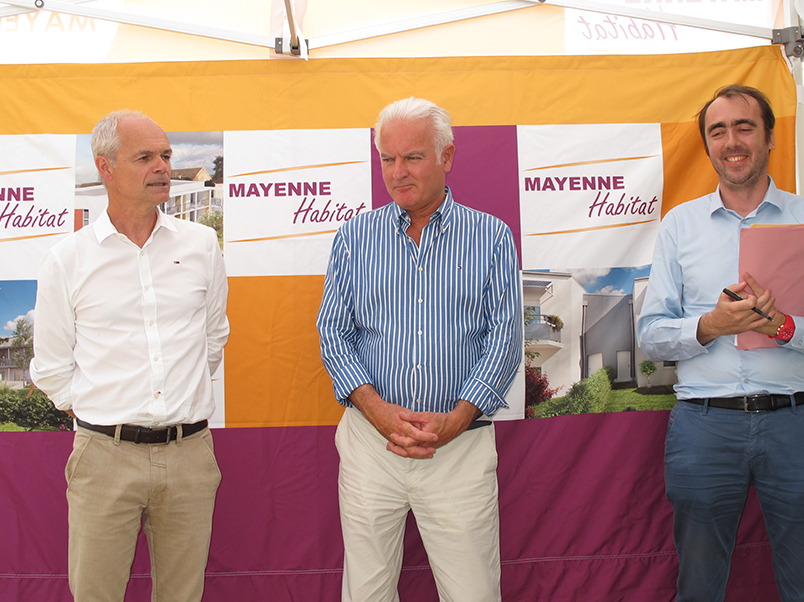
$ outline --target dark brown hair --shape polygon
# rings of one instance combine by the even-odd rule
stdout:
[[[758,102],[763,120],[766,137],[766,141],[769,141],[775,125],[775,117],[769,101],[763,93],[755,88],[736,84],[732,84],[718,89],[712,99],[706,103],[697,115],[698,123],[701,136],[708,154],[709,151],[706,139],[705,124],[706,113],[710,105],[716,100],[721,97],[733,98],[738,97],[745,99],[749,97],[753,98]]]

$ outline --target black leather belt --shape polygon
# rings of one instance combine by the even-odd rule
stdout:
[[[475,419],[469,425],[466,430],[472,430],[490,425],[492,422],[491,420],[487,420]]]
[[[778,409],[791,407],[791,395],[768,394],[763,395],[755,395],[720,398],[708,398],[708,406],[718,408],[731,409],[749,412],[774,411]],[[804,406],[804,392],[797,392],[793,395],[797,406]],[[707,400],[703,398],[694,398],[681,400],[687,402],[699,405],[704,405]]]
[[[161,428],[152,428],[133,425],[122,425],[120,437],[121,440],[140,444],[153,444],[166,443],[177,439],[177,426],[173,426]],[[93,431],[105,434],[111,437],[115,437],[117,426],[94,425],[76,418],[77,426]],[[182,425],[182,437],[186,437],[196,433],[207,427],[209,421],[203,420],[195,423]]]

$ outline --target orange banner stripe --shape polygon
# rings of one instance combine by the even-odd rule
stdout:
[[[331,234],[337,232],[337,230],[327,230],[329,231],[324,231],[308,233],[304,233],[284,235],[269,237],[226,241],[228,243],[252,242],[272,240],[289,239],[289,238],[306,237],[327,234]]]
[[[71,167],[52,167],[50,168],[39,168],[18,170],[14,170],[10,171],[0,172],[0,176],[6,175],[10,175],[24,173],[30,173],[50,171],[57,170],[71,169]]]
[[[329,167],[347,165],[366,163],[365,161],[350,161],[348,162],[344,162],[321,164],[310,165],[291,167],[253,172],[233,175],[229,177],[241,177],[264,174],[275,173],[279,173],[287,171],[292,171],[325,167]]]
[[[635,225],[647,224],[659,220],[646,220],[648,221],[643,221],[620,224],[593,227],[576,229],[560,231],[539,233],[525,234],[525,236],[539,236],[563,234],[570,234],[574,233],[608,229],[632,226]]]
[[[660,155],[651,155],[649,156],[631,157],[612,159],[595,160],[555,165],[531,168],[524,170],[525,171],[530,171],[550,169],[578,166],[588,165],[609,163],[625,161],[639,160],[653,158]]]
[[[26,236],[10,238],[0,238],[0,242],[8,242],[38,238],[70,234],[70,232],[59,232],[55,233],[52,233]]]

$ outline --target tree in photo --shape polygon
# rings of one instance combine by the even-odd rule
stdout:
[[[19,317],[15,323],[15,328],[11,338],[11,358],[17,368],[23,371],[23,380],[27,385],[29,382],[29,366],[33,356],[33,326],[25,317]]]
[[[532,408],[552,398],[561,387],[554,388],[550,388],[547,376],[539,368],[527,365],[525,369],[525,382],[526,386],[525,397],[525,402],[527,407]]]
[[[215,230],[217,235],[219,245],[223,250],[223,213],[211,212],[198,218],[197,222],[200,224],[205,225]]]
[[[219,155],[214,158],[213,164],[214,168],[211,178],[215,182],[222,182],[224,177],[223,164],[223,160],[224,160],[222,155]]]
[[[650,380],[651,375],[656,372],[657,368],[654,362],[649,360],[645,360],[640,363],[640,369],[641,373],[647,377],[648,384],[648,388],[652,387]]]

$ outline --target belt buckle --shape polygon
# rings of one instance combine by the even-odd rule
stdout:
[[[164,431],[166,440],[164,443],[166,444],[170,442],[170,428],[162,429],[155,429],[147,427],[143,427],[138,425],[135,432],[133,442],[136,444],[146,443],[147,444],[153,444],[158,441],[154,441],[154,436],[160,436]],[[144,438],[147,434],[149,440],[145,441]]]
[[[762,410],[757,409],[755,410],[751,410],[749,406],[750,399],[756,396],[751,396],[745,395],[747,396],[743,396],[744,407],[744,411],[747,413],[758,413]]]

